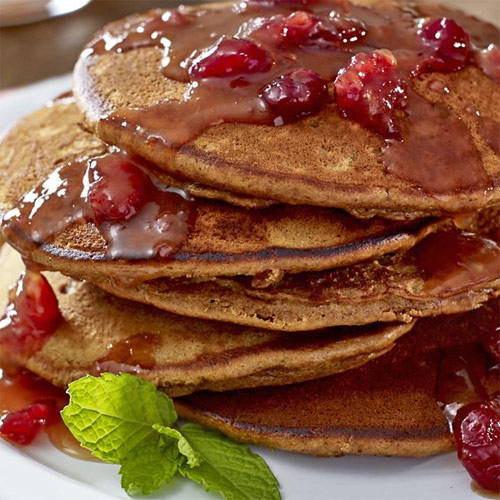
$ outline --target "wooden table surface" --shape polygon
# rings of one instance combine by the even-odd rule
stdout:
[[[52,76],[71,71],[77,57],[82,47],[92,34],[107,22],[131,13],[144,11],[156,7],[169,8],[177,5],[180,0],[94,0],[89,5],[77,12],[63,16],[22,26],[0,28],[0,88],[22,85]],[[195,0],[188,3],[197,3]]]
[[[130,13],[143,11],[156,7],[166,8],[175,6],[182,0],[95,0],[78,12],[49,20],[16,27],[0,28],[0,88],[25,84],[56,75],[71,71],[77,57],[83,45],[95,31],[108,21],[119,18]],[[468,11],[480,17],[500,25],[500,0],[441,0],[442,2]],[[198,0],[183,0],[187,3],[198,3]]]

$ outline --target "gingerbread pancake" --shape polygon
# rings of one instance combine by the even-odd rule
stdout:
[[[489,210],[480,215],[475,222],[476,234],[455,229],[438,231],[427,236],[407,252],[389,255],[370,261],[320,272],[282,275],[274,271],[251,277],[221,277],[206,281],[184,278],[155,280],[132,286],[125,286],[109,280],[98,282],[102,288],[119,296],[145,303],[179,314],[285,331],[300,331],[339,325],[356,325],[384,321],[410,321],[414,318],[462,312],[477,308],[486,301],[500,294],[500,249],[497,242],[489,238],[498,238],[498,210]]]
[[[76,282],[57,273],[48,273],[47,277],[57,295],[61,311],[65,321],[59,329],[51,335],[40,351],[29,357],[20,352],[7,353],[10,359],[57,385],[62,386],[89,373],[129,371],[151,381],[172,395],[187,394],[201,389],[218,390],[291,383],[310,379],[353,368],[385,353],[393,347],[395,340],[412,328],[412,324],[371,325],[367,327],[326,329],[294,336],[223,323],[191,319],[163,312],[154,308],[116,298],[87,283]],[[3,310],[7,297],[7,290],[18,278],[23,266],[18,254],[4,244],[0,261],[0,305]]]
[[[30,204],[25,202],[26,222],[24,226],[10,222],[8,228],[3,224],[9,240],[20,252],[49,269],[76,276],[96,279],[105,275],[129,282],[166,276],[206,276],[238,274],[254,274],[272,268],[295,272],[321,269],[357,262],[387,253],[409,248],[425,235],[443,225],[446,221],[429,218],[408,222],[398,222],[377,218],[366,221],[355,219],[341,210],[300,206],[280,205],[252,210],[227,203],[199,198],[192,202],[193,221],[176,251],[167,258],[140,259],[136,253],[138,245],[133,245],[116,258],[111,256],[106,241],[93,222],[82,218],[74,199],[84,188],[82,178],[89,158],[105,156],[109,148],[82,126],[81,115],[71,99],[67,98],[53,103],[22,120],[5,139],[0,147],[0,212],[6,214],[19,206],[19,200],[31,190],[37,189],[36,214],[32,218]],[[69,193],[67,181],[61,182],[60,170],[71,164],[79,168],[80,186],[75,186],[77,193]],[[169,186],[170,179],[148,163],[147,172],[155,172],[157,181]],[[47,179],[57,180],[66,190],[62,199]],[[141,242],[149,238],[140,233],[137,237]],[[190,195],[199,193],[184,185]],[[43,215],[43,204],[52,203]],[[42,234],[42,241],[33,241]],[[41,220],[35,228],[38,215]]]
[[[349,454],[369,454],[419,457],[453,450],[455,444],[441,407],[452,409],[454,403],[467,403],[480,400],[487,394],[491,395],[500,389],[498,371],[488,370],[494,364],[483,346],[489,346],[498,331],[500,314],[498,302],[494,301],[479,310],[464,314],[419,320],[413,330],[397,342],[396,347],[384,356],[348,372],[309,382],[281,387],[268,387],[220,394],[204,392],[176,400],[177,411],[183,417],[217,429],[241,441],[292,451],[323,456]],[[474,380],[475,387],[464,382],[469,377]]]
[[[88,123],[104,141],[141,155],[169,172],[213,187],[290,204],[306,204],[342,208],[360,216],[380,215],[395,218],[469,211],[500,202],[500,152],[497,139],[500,125],[500,87],[492,60],[500,35],[498,28],[442,6],[422,2],[405,9],[396,0],[341,0],[325,2],[300,2],[301,16],[310,16],[303,23],[323,26],[299,41],[279,34],[279,23],[293,19],[298,5],[279,2],[245,2],[186,8],[170,12],[157,10],[115,21],[96,34],[83,51],[75,69],[75,92],[78,104],[85,113]],[[289,117],[263,96],[266,85],[301,67],[316,71],[331,86],[318,111],[300,109],[306,118]],[[428,39],[422,27],[435,18],[455,19],[463,28],[464,52],[441,62],[437,41]],[[394,90],[384,105],[384,89],[362,87],[352,56],[362,53],[356,61],[376,72],[374,49],[390,49],[382,55],[389,67],[397,64],[393,79],[380,84]],[[239,73],[223,55],[246,43],[246,39],[268,52],[252,65],[260,69],[249,75]],[[361,110],[344,92],[350,81],[366,104]],[[241,40],[236,42],[220,38],[236,36]],[[340,69],[343,78],[335,82]]]

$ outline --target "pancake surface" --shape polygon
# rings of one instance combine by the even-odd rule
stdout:
[[[166,126],[157,116],[169,117],[169,103],[182,101],[186,91],[185,74],[172,62],[175,68],[165,67],[165,51],[148,39],[134,40],[136,27],[157,23],[161,13],[156,11],[113,23],[97,34],[84,51],[75,70],[76,97],[90,124],[103,139],[141,155],[168,171],[215,187],[285,202],[339,207],[361,215],[378,213],[388,217],[410,216],[472,210],[500,202],[500,156],[480,133],[482,119],[500,123],[500,86],[474,66],[449,74],[432,73],[420,75],[412,81],[412,92],[408,102],[433,103],[427,109],[433,118],[425,123],[426,131],[418,148],[391,156],[391,162],[385,162],[386,142],[379,136],[340,116],[335,104],[329,104],[317,114],[297,122],[279,127],[240,123],[226,123],[209,128],[175,149],[164,132]],[[474,43],[481,49],[499,40],[499,29],[451,10],[421,2],[402,10],[398,2],[363,0],[350,4],[329,2],[328,9],[348,8],[351,17],[367,20],[367,38],[342,56],[344,66],[352,53],[385,46],[392,49],[397,58],[399,49],[391,47],[391,43],[413,40],[419,19],[427,17],[449,17],[457,19],[467,30]],[[231,16],[228,22],[214,21],[213,33],[234,36],[242,22],[252,17],[292,12],[293,7],[274,6],[263,9],[261,5],[249,3]],[[202,49],[196,36],[182,36],[183,29],[160,25],[166,38],[170,38],[174,46],[181,39],[180,53],[188,55],[195,49]],[[370,23],[384,22],[386,15],[394,36],[379,40],[376,27],[370,33]],[[199,122],[212,112],[211,103],[201,100],[195,111]],[[201,9],[181,11],[190,20],[202,19],[205,11]],[[101,52],[102,38],[112,40],[110,51]],[[395,173],[406,168],[411,163],[412,179]],[[191,105],[185,107],[183,121],[195,115]],[[178,80],[163,75],[161,71],[182,72]],[[208,24],[217,17],[207,5]],[[448,115],[449,121],[441,121],[437,110]],[[169,45],[173,59],[182,57]],[[304,10],[322,8],[300,4]],[[223,13],[226,8],[219,6],[214,9]],[[481,120],[469,112],[475,109]],[[215,38],[204,40],[209,46]]]
[[[271,273],[250,277],[219,277],[208,281],[182,278],[153,280],[133,286],[125,286],[109,280],[98,281],[99,286],[119,296],[148,304],[179,314],[291,332],[321,328],[329,326],[366,324],[379,321],[410,321],[414,318],[457,313],[475,309],[488,300],[500,294],[500,250],[498,243],[489,238],[497,237],[499,214],[497,209],[490,209],[480,214],[468,224],[478,233],[465,233],[455,229],[438,231],[427,236],[407,252],[383,256],[370,261],[319,272],[279,275]]]
[[[412,328],[412,324],[371,325],[367,327],[324,330],[291,337],[283,334],[229,324],[190,319],[163,312],[156,309],[116,298],[87,283],[79,283],[56,273],[48,273],[47,276],[58,298],[61,311],[65,321],[33,357],[23,357],[22,353],[9,353],[10,359],[57,385],[63,386],[89,373],[123,370],[135,373],[161,387],[171,395],[187,394],[200,389],[221,390],[302,381],[352,368],[383,354],[392,347],[395,340]],[[2,311],[8,288],[16,281],[23,267],[18,255],[4,244],[0,256],[0,304]]]
[[[196,203],[196,218],[188,238],[171,259],[112,261],[106,256],[106,242],[93,223],[82,221],[72,225],[43,244],[34,248],[29,236],[18,228],[9,235],[10,243],[33,260],[51,269],[75,276],[96,279],[104,275],[130,281],[166,276],[207,276],[235,274],[253,274],[274,268],[292,272],[323,269],[367,259],[390,252],[409,248],[425,235],[443,225],[445,221],[428,218],[412,222],[396,222],[377,218],[366,221],[356,219],[339,210],[304,206],[276,205],[271,207],[251,210],[221,202],[198,199]],[[0,147],[0,213],[12,210],[24,194],[43,183],[57,166],[74,160],[105,154],[109,148],[82,127],[80,112],[69,98],[54,103],[25,118],[5,139]],[[168,185],[169,181],[164,174],[158,173],[160,179]]]
[[[499,324],[500,313],[497,302],[493,301],[481,309],[466,314],[419,320],[412,332],[400,339],[393,350],[384,356],[352,371],[319,380],[288,386],[263,388],[219,394],[204,392],[178,399],[176,403],[178,413],[183,417],[217,429],[237,439],[254,444],[315,455],[368,454],[410,456],[423,456],[453,450],[454,443],[448,427],[448,423],[436,401],[440,384],[450,376],[445,367],[450,365],[470,370],[469,360],[479,360],[478,368],[481,383],[490,396],[500,389],[498,376],[488,370],[489,360],[481,345],[484,338],[494,333]]]

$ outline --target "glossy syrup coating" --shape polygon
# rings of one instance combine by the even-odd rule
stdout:
[[[286,3],[276,2],[245,2],[234,5],[180,10],[187,22],[174,26],[161,20],[167,15],[159,10],[110,24],[87,45],[75,69],[77,100],[99,136],[138,152],[163,168],[217,187],[293,203],[336,206],[352,210],[370,210],[390,216],[395,211],[457,212],[475,208],[497,201],[500,162],[478,137],[477,118],[463,117],[463,101],[475,101],[475,90],[490,102],[496,102],[492,92],[498,92],[495,64],[498,29],[453,10],[431,4],[404,6],[394,2],[333,2]],[[266,98],[269,86],[297,70],[312,70],[330,85],[330,99],[307,103],[294,111],[294,93],[290,89],[281,96],[282,107]],[[230,40],[259,49],[264,65],[255,63],[250,73],[241,73],[236,58],[228,59],[219,48]],[[134,92],[118,80],[133,60],[140,75],[147,75],[148,87],[134,84]],[[446,80],[464,84],[461,89],[445,84],[446,94],[442,99],[432,94],[434,75],[443,75]],[[206,57],[223,71],[216,76],[200,77],[196,69]],[[481,107],[480,113],[498,123],[498,109]],[[305,155],[301,143],[311,144],[312,155]],[[480,85],[470,93],[466,89],[475,78]],[[268,130],[268,126],[288,124],[283,131]],[[105,98],[106,87],[114,89],[113,98]],[[316,114],[317,119],[304,123],[304,116]],[[374,187],[369,193],[361,187],[367,184]]]

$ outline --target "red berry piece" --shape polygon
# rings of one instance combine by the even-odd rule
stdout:
[[[288,48],[305,45],[312,46],[339,47],[348,43],[354,43],[363,37],[366,33],[362,24],[356,21],[339,16],[336,13],[328,19],[321,19],[305,11],[297,11],[286,17],[276,16],[269,19],[252,33],[254,37],[281,47]]]
[[[307,69],[299,69],[274,80],[263,89],[262,95],[271,110],[281,118],[281,122],[289,122],[318,110],[328,99],[328,94],[326,82],[316,73]]]
[[[453,424],[454,433],[458,448],[458,457],[470,475],[478,484],[482,488],[492,491],[500,492],[500,396],[496,396],[493,400],[485,403],[472,403],[459,409]]]
[[[330,31],[334,33],[337,40],[341,45],[352,44],[361,40],[366,34],[366,28],[360,21],[353,19],[341,16],[336,11],[332,11],[328,24],[332,27]]]
[[[50,334],[54,332],[62,321],[57,299],[50,285],[44,276],[28,269],[25,274],[21,277],[17,284],[11,291],[10,301],[0,325],[0,344],[29,355],[33,354],[41,348]]]
[[[488,76],[493,79],[500,83],[500,50],[499,46],[494,44],[490,44],[486,49],[479,51],[476,55],[476,61],[481,70]]]
[[[399,73],[396,59],[389,50],[377,50],[369,53],[359,53],[352,57],[348,65],[340,71],[334,83],[335,91],[335,100],[341,113],[346,117],[358,123],[362,126],[387,138],[399,138],[399,133],[395,122],[396,111],[405,108],[407,98],[406,85]]]
[[[303,11],[299,11],[291,14],[283,20],[283,25],[281,33],[281,39],[284,45],[301,45],[307,42],[310,38],[314,29],[320,21],[314,16],[309,13]]]
[[[36,402],[21,410],[5,414],[0,421],[0,435],[13,442],[20,445],[30,445],[46,424],[50,422],[56,415],[56,402],[52,400]]]
[[[452,19],[441,18],[431,20],[427,22],[420,28],[418,32],[425,45],[432,49],[433,53],[431,57],[423,62],[423,68],[432,71],[447,72],[451,72],[459,70],[466,66],[470,59],[471,54],[470,41],[469,37],[463,28]]]
[[[98,223],[106,221],[121,221],[129,219],[138,213],[146,202],[148,192],[151,188],[151,182],[148,176],[135,164],[124,156],[116,155],[110,155],[91,161],[86,174],[89,186],[88,195],[88,201],[94,213],[95,218]]]
[[[192,65],[189,70],[190,75],[195,78],[222,78],[268,71],[274,62],[268,52],[252,41],[234,38],[222,38],[216,45],[202,52],[199,56],[195,58]]]

